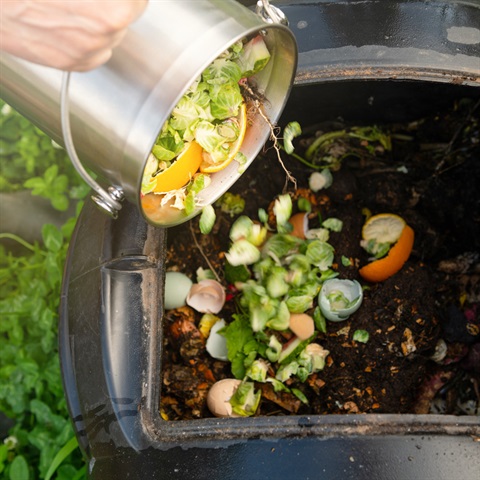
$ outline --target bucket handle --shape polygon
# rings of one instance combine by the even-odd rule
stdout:
[[[61,87],[60,109],[62,133],[66,150],[74,167],[83,179],[96,193],[90,196],[94,203],[102,210],[109,214],[112,218],[117,219],[119,210],[122,208],[121,202],[125,196],[120,188],[111,186],[106,191],[91,177],[82,164],[76,152],[71,131],[69,105],[69,94],[68,96],[70,77],[70,72],[63,72]]]
[[[266,23],[275,23],[282,24],[288,27],[288,20],[283,12],[279,8],[274,6],[269,3],[269,0],[258,0],[256,7],[256,14],[260,16]]]
[[[124,199],[124,191],[119,187],[109,186],[106,191],[91,177],[82,164],[78,156],[75,148],[71,131],[69,105],[69,94],[68,96],[71,73],[67,71],[62,74],[60,105],[61,125],[63,138],[66,150],[72,163],[79,174],[83,179],[96,193],[91,196],[92,201],[102,210],[108,214],[114,219],[118,218],[118,213],[122,206],[120,202]],[[275,23],[288,25],[288,20],[282,11],[278,8],[270,4],[268,0],[257,0],[256,13],[267,23]]]

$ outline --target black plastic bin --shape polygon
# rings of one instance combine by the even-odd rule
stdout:
[[[133,206],[126,204],[116,222],[98,211],[92,203],[87,203],[78,221],[70,247],[62,295],[60,333],[61,366],[69,408],[81,448],[88,460],[91,478],[100,480],[119,479],[296,479],[478,479],[480,470],[480,417],[440,415],[341,415],[239,418],[165,422],[159,413],[162,304],[165,254],[168,231],[148,226]],[[404,121],[432,113],[462,97],[480,99],[480,2],[414,1],[274,1],[286,13],[299,45],[299,66],[295,84],[282,121],[297,120],[305,124],[341,117],[354,123]]]

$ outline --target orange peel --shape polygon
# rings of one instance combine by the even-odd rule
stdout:
[[[370,217],[366,221],[362,229],[362,236],[363,240],[374,240],[380,243],[386,242],[391,243],[397,242],[406,224],[404,219],[397,215],[389,213],[382,213]]]
[[[247,127],[247,113],[246,104],[242,103],[239,109],[239,112],[236,118],[240,129],[238,138],[230,145],[228,157],[222,162],[217,164],[208,161],[209,154],[206,152],[203,153],[204,160],[200,166],[200,173],[214,173],[224,169],[234,160],[240,149],[244,139]]]
[[[170,167],[155,176],[156,184],[152,192],[161,193],[179,189],[186,185],[198,170],[202,161],[203,148],[196,142],[192,140],[185,148],[171,165]]]
[[[414,242],[414,231],[410,226],[405,225],[398,240],[389,251],[386,257],[372,262],[366,265],[359,270],[359,273],[363,279],[373,283],[380,282],[385,280],[392,276],[400,270],[408,259],[412,250]]]

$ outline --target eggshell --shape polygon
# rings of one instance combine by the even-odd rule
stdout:
[[[207,405],[212,414],[218,417],[237,417],[239,416],[232,411],[232,407],[229,401],[242,381],[241,380],[235,379],[224,379],[215,383],[210,389],[207,396]]]
[[[215,314],[221,311],[225,302],[226,298],[225,290],[221,284],[215,280],[205,279],[192,286],[186,300],[187,304],[198,312],[205,313],[211,313]]]
[[[345,279],[332,279],[325,281],[320,291],[318,298],[320,308],[326,319],[335,322],[340,322],[345,320],[356,311],[357,311],[362,303],[363,297],[363,290],[358,281]],[[355,303],[349,307],[344,309],[332,310],[328,299],[328,295],[335,290],[342,292],[345,297],[351,302],[356,299]]]
[[[322,354],[327,351],[320,345],[316,343],[310,343],[306,348],[307,353],[314,355],[313,354],[319,355]]]
[[[294,314],[290,315],[289,327],[292,332],[299,338],[302,340],[306,340],[312,336],[314,332],[314,322],[313,318],[308,315],[303,313],[299,314]]]
[[[226,337],[217,332],[225,326],[225,322],[222,318],[214,324],[211,329],[208,338],[206,342],[206,349],[209,354],[214,358],[220,360],[227,361],[228,359],[227,342]]]
[[[164,308],[168,310],[182,307],[186,305],[186,299],[193,283],[184,273],[170,271],[166,273],[164,295]]]

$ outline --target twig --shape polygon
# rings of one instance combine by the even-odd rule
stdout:
[[[261,107],[261,103],[259,99],[259,95],[256,94],[248,84],[243,85],[244,91],[248,92],[247,98],[249,98],[251,104],[253,104],[254,110],[256,112],[262,117],[269,127],[270,131],[270,138],[273,142],[273,147],[276,152],[277,158],[279,162],[286,174],[286,179],[284,187],[284,191],[287,191],[288,182],[292,182],[295,191],[297,187],[297,182],[291,173],[286,167],[281,157],[280,148],[278,143],[278,139],[277,135],[275,131],[276,129],[268,117],[266,116]]]
[[[217,281],[221,283],[222,281],[220,277],[211,263],[197,239],[192,225],[192,222],[189,222],[189,225],[193,240],[196,247],[206,262],[208,266],[215,276],[217,280]]]
[[[471,109],[461,124],[457,129],[452,137],[445,150],[442,160],[436,166],[434,175],[440,175],[444,171],[449,169],[443,170],[443,167],[452,152],[453,146],[457,139],[460,134],[471,119],[475,111],[480,105],[480,101],[479,99]]]

